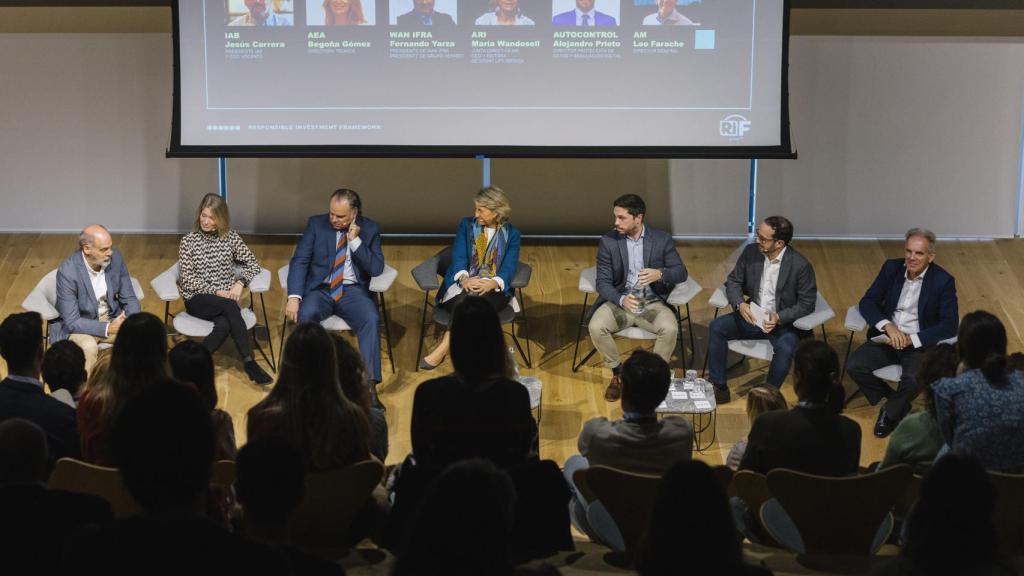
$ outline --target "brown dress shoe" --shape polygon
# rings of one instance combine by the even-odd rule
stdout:
[[[622,386],[618,374],[613,374],[612,378],[604,394],[604,399],[609,402],[615,402],[619,400],[622,392]]]

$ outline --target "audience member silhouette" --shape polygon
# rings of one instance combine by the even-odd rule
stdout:
[[[752,426],[757,417],[766,412],[778,410],[788,410],[788,404],[779,389],[771,386],[756,386],[747,393],[745,410],[748,422]],[[734,470],[738,469],[746,450],[748,440],[744,438],[733,445],[726,459],[726,465]]]
[[[43,380],[49,388],[51,396],[73,407],[77,406],[80,390],[88,378],[88,374],[85,368],[86,361],[85,355],[80,346],[71,340],[62,340],[50,345],[45,353],[42,368]]]
[[[513,557],[509,547],[514,522],[516,491],[510,477],[491,462],[480,459],[468,459],[453,464],[443,471],[429,487],[414,516],[406,536],[405,544],[392,572],[393,576],[448,576],[533,574],[537,573],[558,574],[554,569],[540,572],[515,569]]]
[[[305,491],[305,479],[304,464],[300,453],[284,438],[277,436],[249,442],[239,450],[236,466],[236,487],[238,499],[243,508],[244,530],[247,536],[278,549],[288,561],[294,574],[345,574],[340,565],[305,554],[289,544],[288,524],[293,512],[303,499]]]
[[[880,566],[873,574],[881,576],[895,575],[922,576],[939,574],[955,576],[1013,575],[1014,571],[999,552],[997,535],[993,519],[995,499],[995,491],[986,471],[974,457],[951,454],[939,459],[922,481],[919,498],[911,512],[905,529],[906,541],[898,557]]]
[[[753,575],[771,575],[771,570],[744,564],[742,557],[742,549],[731,514],[728,500],[722,485],[708,465],[700,461],[677,461],[662,478],[649,522],[638,553],[636,567],[640,576],[667,576],[679,574]]]
[[[175,379],[193,384],[196,388],[205,406],[209,409],[214,427],[216,441],[215,448],[215,460],[234,460],[237,453],[233,420],[227,412],[216,407],[219,401],[215,380],[215,370],[212,355],[204,346],[193,340],[186,340],[172,347],[168,355],[171,372]]]
[[[740,468],[765,474],[775,468],[786,468],[812,474],[831,476],[843,476],[857,473],[859,469],[861,430],[855,422],[838,414],[844,395],[838,382],[839,364],[837,355],[824,341],[804,340],[798,346],[794,357],[793,372],[798,403],[791,410],[767,412],[758,417],[752,426],[747,446]]]
[[[51,574],[56,573],[60,551],[68,539],[84,526],[112,521],[110,505],[99,497],[56,490],[48,490],[45,483],[50,471],[49,456],[45,432],[36,424],[22,418],[11,418],[0,423],[0,526],[0,540],[4,553],[1,563],[7,573],[28,573]]]
[[[568,516],[569,491],[555,462],[536,460],[537,427],[530,410],[529,394],[523,386],[508,376],[510,363],[497,311],[483,299],[469,296],[454,308],[450,329],[451,355],[455,374],[423,382],[415,392],[411,427],[412,453],[402,465],[394,489],[394,506],[390,514],[386,545],[394,551],[399,551],[408,522],[431,482],[448,465],[469,458],[484,458],[509,473],[519,494],[511,543],[513,556],[518,560],[547,556],[561,549],[573,549]]]
[[[97,366],[82,393],[78,409],[78,428],[81,439],[81,453],[86,461],[96,464],[110,466],[114,464],[110,446],[110,434],[113,423],[124,406],[133,396],[150,387],[166,380],[170,375],[167,357],[167,334],[165,325],[157,316],[143,312],[129,316],[123,323],[113,346],[108,367]]]
[[[585,423],[578,439],[579,454],[571,456],[564,466],[563,473],[567,483],[572,487],[573,497],[570,506],[570,517],[574,525],[593,540],[610,545],[621,542],[622,537],[615,525],[608,522],[590,524],[588,510],[591,504],[575,484],[574,473],[598,464],[638,474],[660,475],[678,460],[692,458],[693,427],[689,419],[671,416],[659,419],[655,411],[668,395],[671,379],[671,371],[667,362],[657,354],[640,350],[634,352],[620,367],[619,372],[623,419],[612,421],[602,417],[593,418]]]
[[[386,459],[388,450],[388,430],[385,412],[382,408],[373,406],[370,385],[366,369],[359,351],[339,334],[335,333],[331,335],[334,343],[340,386],[346,397],[359,407],[369,421],[369,452],[383,463]]]
[[[943,445],[944,441],[936,420],[934,395],[931,385],[942,378],[951,377],[956,374],[958,358],[954,345],[941,343],[927,349],[923,356],[916,376],[919,388],[922,392],[926,410],[912,413],[902,419],[890,436],[885,455],[878,468],[884,468],[903,463],[913,466],[918,473],[923,473],[930,467]]]
[[[1024,472],[1024,373],[1007,369],[1007,339],[1005,327],[999,319],[986,311],[975,311],[964,317],[960,325],[958,340],[962,372],[959,376],[943,379],[933,384],[938,425],[948,445],[958,454],[975,456],[987,470],[1015,473]]]
[[[52,461],[65,456],[78,457],[80,452],[75,409],[45,393],[40,377],[43,360],[42,317],[34,311],[9,315],[0,326],[0,354],[6,362],[8,376],[0,382],[0,422],[12,418],[24,418],[34,423],[45,431]]]
[[[274,436],[282,436],[291,442],[302,455],[306,471],[322,471],[345,467],[370,457],[368,440],[369,428],[365,414],[344,395],[339,383],[333,340],[324,328],[315,323],[300,324],[286,341],[277,382],[267,397],[249,410],[247,424],[248,438],[252,440]]]
[[[117,415],[111,434],[112,453],[127,490],[143,509],[141,516],[115,522],[94,532],[83,534],[69,547],[64,558],[65,570],[109,574],[165,573],[170,574],[205,573],[263,573],[286,574],[289,568],[282,556],[270,548],[229,532],[204,517],[207,490],[214,454],[214,437],[210,413],[192,386],[167,379],[143,387],[129,398]]]

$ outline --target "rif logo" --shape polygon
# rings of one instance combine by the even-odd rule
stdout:
[[[741,115],[735,114],[728,116],[719,122],[719,132],[721,136],[735,140],[742,140],[746,133],[750,131],[751,123],[748,119]]]

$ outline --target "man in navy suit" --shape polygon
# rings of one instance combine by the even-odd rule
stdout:
[[[69,338],[81,347],[86,357],[86,369],[90,374],[97,359],[99,343],[111,341],[116,335],[121,324],[127,316],[140,312],[141,308],[122,255],[113,245],[111,236],[104,226],[95,224],[84,228],[79,237],[80,249],[64,260],[58,268],[56,279],[56,308],[60,316],[54,323],[49,334],[51,344]]]
[[[42,318],[36,311],[9,315],[0,326],[0,353],[7,364],[8,376],[0,382],[0,421],[16,418],[26,419],[40,427],[46,434],[52,460],[64,457],[80,458],[79,436],[77,430],[75,409],[45,393],[40,377],[43,359]]]
[[[859,303],[860,312],[869,325],[868,340],[851,355],[847,364],[847,371],[872,405],[887,397],[887,403],[880,409],[873,433],[878,437],[887,437],[909,410],[912,401],[919,391],[916,375],[924,350],[956,335],[958,327],[958,305],[954,278],[940,266],[932,263],[935,257],[935,235],[932,231],[915,228],[906,233],[905,258],[886,260],[876,278]],[[901,364],[901,377],[895,392],[880,378],[873,375],[873,371],[891,364]]]
[[[355,191],[343,188],[335,191],[330,198],[329,213],[311,217],[291,259],[287,284],[289,293],[285,312],[287,319],[297,323],[318,322],[332,315],[340,317],[353,329],[357,337],[362,357],[372,380],[377,384],[382,380],[380,355],[379,322],[376,298],[369,291],[370,280],[384,271],[384,261],[378,223],[361,215],[361,200]]]
[[[594,345],[612,372],[612,378],[605,392],[605,400],[612,402],[620,399],[622,387],[619,377],[620,358],[613,334],[632,325],[656,334],[654,352],[669,363],[678,335],[678,321],[675,310],[666,303],[666,298],[676,284],[684,282],[689,275],[676,249],[671,235],[667,232],[647,227],[645,223],[645,201],[635,194],[626,194],[616,199],[613,204],[614,228],[601,237],[597,256],[596,285],[598,294],[589,324],[589,332]]]
[[[594,26],[601,27],[618,25],[615,18],[594,9],[595,0],[576,0],[576,8],[572,10],[555,15],[552,22],[554,26]]]

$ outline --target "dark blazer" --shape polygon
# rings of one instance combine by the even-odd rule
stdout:
[[[629,258],[626,237],[613,230],[604,234],[600,239],[597,257],[596,286],[599,295],[594,305],[594,310],[606,300],[618,305],[620,297],[626,293],[626,283],[629,265]],[[660,269],[664,275],[661,280],[648,286],[658,297],[664,300],[676,284],[686,281],[688,274],[687,270],[675,247],[674,241],[669,233],[646,226],[644,234],[643,249],[643,267],[648,268]]]
[[[476,218],[470,217],[461,219],[453,245],[451,263],[445,275],[444,282],[437,295],[439,301],[454,282],[454,275],[460,271],[464,270],[468,271],[475,247],[473,243],[473,225]],[[511,283],[517,269],[520,246],[520,234],[519,230],[507,222],[499,233],[499,240],[505,243],[501,259],[498,263],[497,275],[504,281],[504,292],[511,296],[513,291]]]
[[[747,447],[739,468],[766,474],[774,468],[785,468],[807,473],[826,476],[844,476],[858,473],[859,467],[861,433],[860,428],[853,420],[832,412],[827,408],[797,406],[787,411],[773,411],[762,414],[755,419],[750,432]]]
[[[918,337],[923,347],[930,346],[957,335],[959,318],[955,279],[940,266],[933,262],[928,266],[923,279],[918,304],[919,333]],[[884,319],[892,320],[905,282],[906,268],[904,259],[890,259],[885,262],[876,278],[859,303],[859,311],[870,326],[868,338],[881,334],[874,326]]]
[[[417,13],[414,10],[400,15],[396,19],[396,25],[406,27],[424,27],[422,21]],[[432,23],[431,27],[438,28],[447,27],[455,27],[454,19],[448,14],[436,11],[432,13]]]
[[[82,333],[100,337],[105,337],[106,323],[98,320],[97,301],[82,252],[76,251],[63,261],[58,268],[56,280],[56,308],[60,316],[51,326],[49,337],[51,343],[66,339],[73,333]],[[122,254],[115,248],[112,253],[110,262],[104,272],[107,288],[106,300],[110,311],[111,318],[118,316],[123,310],[128,316],[140,312],[141,308],[134,291]]]
[[[574,9],[566,12],[560,13],[554,16],[552,22],[553,26],[576,26],[576,14]],[[594,27],[613,26],[617,25],[616,18],[598,11],[594,11]]]
[[[775,293],[776,307],[780,325],[788,325],[800,318],[814,311],[817,295],[815,273],[809,261],[792,247],[788,246],[783,255]],[[736,310],[746,297],[751,301],[760,304],[759,299],[760,288],[765,261],[765,256],[760,251],[757,244],[750,244],[745,247],[726,281],[726,294],[730,305]]]
[[[76,410],[46,394],[41,386],[5,378],[0,383],[0,421],[12,418],[22,418],[33,422],[42,428],[47,436],[51,460],[55,461],[62,457],[80,458],[79,437],[76,424]]]
[[[288,294],[304,296],[321,285],[331,272],[336,254],[336,230],[331,226],[328,214],[321,214],[309,218],[306,228],[297,245],[290,263],[288,278]],[[361,244],[351,255],[358,282],[367,286],[371,278],[382,273],[385,268],[378,223],[359,214],[355,220],[360,229],[359,237]]]

